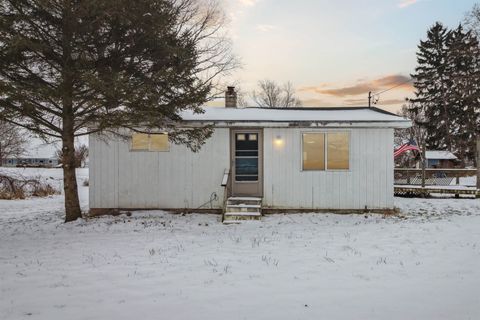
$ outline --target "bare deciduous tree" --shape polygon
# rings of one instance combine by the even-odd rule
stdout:
[[[424,125],[425,119],[424,115],[421,112],[421,108],[417,108],[413,105],[416,104],[408,100],[407,104],[404,104],[398,114],[412,121],[412,127],[405,129],[396,129],[395,132],[394,141],[397,146],[399,146],[408,141],[413,140],[417,144],[420,149],[424,148],[427,135],[426,129]],[[412,157],[408,155],[403,155],[398,159],[396,159],[396,163],[400,163],[402,167],[403,166],[407,167],[411,165],[412,161]],[[421,154],[416,154],[413,158],[422,158]]]
[[[0,166],[6,158],[14,157],[18,157],[24,154],[26,146],[27,139],[24,133],[22,133],[19,127],[12,124],[4,121],[0,121]]]
[[[473,32],[480,41],[480,4],[476,3],[470,11],[466,13],[464,20],[465,27]]]
[[[258,82],[258,90],[254,90],[252,93],[252,98],[257,105],[262,108],[282,108],[301,107],[302,105],[301,101],[297,98],[295,94],[295,90],[292,84],[288,82],[283,85],[278,85],[275,81],[269,80],[262,80]]]
[[[79,144],[81,145],[75,146],[75,167],[78,168],[82,167],[85,163],[88,157],[89,151],[88,147],[84,144]],[[56,155],[59,160],[59,162],[63,164],[63,153],[61,148],[56,151]]]

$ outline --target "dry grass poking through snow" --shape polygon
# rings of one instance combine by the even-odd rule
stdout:
[[[17,173],[4,173],[0,172],[0,199],[8,200],[19,199],[24,199],[28,197],[45,197],[57,194],[60,194],[60,191],[45,179],[41,176],[31,177],[27,177]]]

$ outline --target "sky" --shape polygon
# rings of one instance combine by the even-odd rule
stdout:
[[[377,93],[398,85],[399,86],[378,96],[377,106],[393,112],[397,111],[408,97],[412,96],[413,89],[410,82],[405,84],[416,65],[416,51],[419,41],[425,38],[427,29],[438,21],[449,27],[455,27],[478,0],[285,0],[223,0],[224,9],[229,21],[229,33],[232,40],[234,53],[240,58],[242,66],[231,75],[231,82],[239,85],[244,92],[251,93],[259,80],[270,79],[279,83],[292,82],[304,106],[365,106],[368,102],[367,98],[369,90]],[[221,105],[223,101],[216,101],[212,104]]]

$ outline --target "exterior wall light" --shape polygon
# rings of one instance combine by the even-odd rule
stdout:
[[[273,142],[276,149],[280,149],[284,147],[284,141],[282,137],[283,136],[277,135],[274,140],[274,142]]]

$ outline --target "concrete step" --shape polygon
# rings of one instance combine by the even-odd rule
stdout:
[[[231,197],[227,199],[227,205],[261,205],[262,200],[261,198],[245,197]]]
[[[227,205],[225,209],[226,212],[247,212],[251,213],[260,212],[261,210],[261,205],[249,205],[242,204],[238,205]]]
[[[241,212],[237,211],[235,212],[225,212],[224,216],[261,216],[261,213],[259,212]]]
[[[259,220],[261,219],[261,215],[244,215],[241,213],[233,215],[229,215],[225,214],[224,216],[223,223],[238,223],[242,221],[251,220]]]
[[[227,198],[230,200],[235,200],[252,201],[260,201],[263,199],[259,197],[236,197],[234,196],[232,197]]]
[[[238,204],[227,204],[227,207],[236,208],[256,208],[260,209],[261,207],[261,205],[259,204],[247,204],[242,203]]]
[[[225,212],[223,216],[223,221],[225,224],[234,223],[239,223],[246,220],[257,220],[261,219],[262,198],[254,197],[231,197],[227,199],[227,203],[225,208]]]

